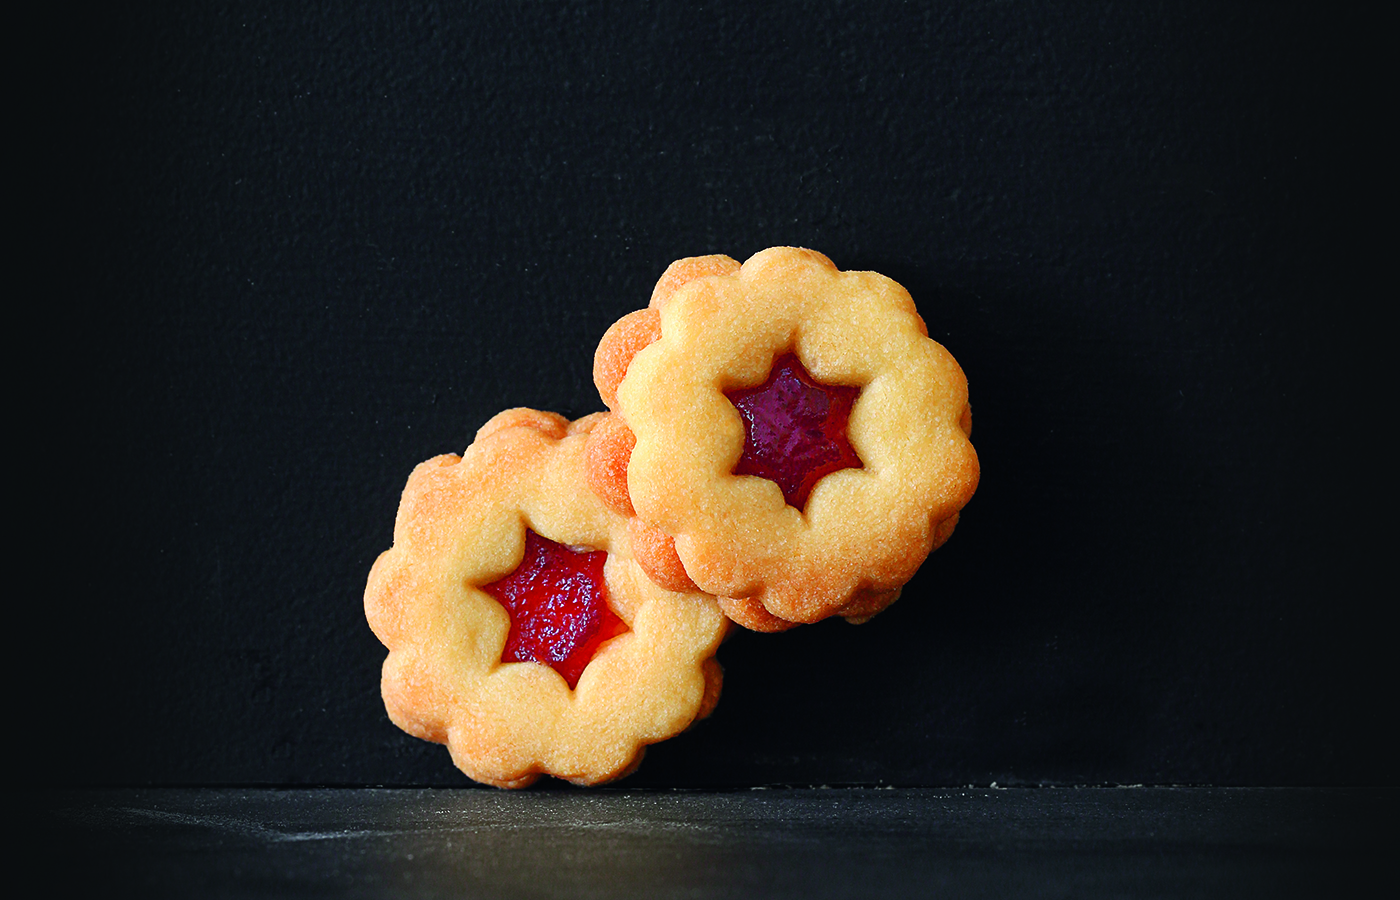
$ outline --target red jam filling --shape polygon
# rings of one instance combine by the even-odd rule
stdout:
[[[482,588],[504,607],[511,617],[511,627],[502,656],[502,662],[536,662],[553,667],[574,690],[585,667],[603,642],[627,630],[626,624],[609,608],[603,569],[607,554],[603,551],[578,551],[542,537],[527,528],[524,556],[519,566],[507,576]]]
[[[760,476],[778,483],[788,504],[801,511],[818,480],[843,468],[863,468],[862,463],[847,439],[846,429],[851,409],[860,392],[860,387],[823,385],[814,380],[794,354],[776,359],[768,380],[759,386],[725,392],[745,422],[746,437],[744,450],[732,474]]]

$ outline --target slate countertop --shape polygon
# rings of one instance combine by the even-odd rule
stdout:
[[[59,887],[98,886],[108,893],[181,897],[807,897],[1037,896],[1228,897],[1355,896],[1346,892],[1370,884],[1395,836],[1394,820],[1383,815],[1398,799],[1391,788],[1043,787],[941,789],[785,788],[723,792],[580,790],[558,787],[511,793],[483,789],[265,788],[140,788],[46,791],[41,798],[44,845],[82,862],[62,870]]]

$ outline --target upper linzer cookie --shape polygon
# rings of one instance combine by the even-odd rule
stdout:
[[[590,437],[588,482],[614,511],[635,517],[629,526],[636,558],[655,581],[674,590],[696,585],[715,596],[731,619],[756,630],[776,630],[838,614],[860,622],[888,606],[934,547],[946,540],[979,481],[978,459],[968,438],[971,422],[965,375],[951,355],[931,338],[908,293],[894,281],[873,272],[840,272],[824,255],[800,248],[771,248],[740,264],[725,255],[684,259],[672,264],[659,281],[648,308],[626,316],[606,333],[595,356],[595,379],[604,400],[620,417],[601,424]]]
[[[721,672],[712,657],[728,625],[711,596],[665,592],[648,579],[631,557],[626,520],[606,508],[586,487],[583,470],[587,432],[609,416],[606,412],[570,423],[557,415],[513,409],[488,421],[462,456],[442,455],[418,466],[408,480],[395,524],[394,547],[379,557],[370,575],[364,603],[370,626],[390,652],[383,669],[382,692],[391,720],[414,736],[447,744],[457,766],[473,779],[503,787],[522,787],[544,773],[588,785],[624,776],[639,763],[645,746],[678,733],[711,710],[718,696]]]

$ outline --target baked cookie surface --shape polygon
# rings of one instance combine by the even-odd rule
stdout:
[[[946,540],[979,481],[979,463],[968,437],[971,423],[966,377],[950,353],[930,338],[909,294],[895,282],[873,272],[840,272],[825,256],[808,250],[772,247],[742,263],[720,255],[679,260],[661,277],[648,308],[624,317],[605,335],[595,356],[595,379],[602,398],[619,416],[594,432],[589,451],[589,484],[616,513],[635,516],[630,529],[637,558],[653,580],[674,590],[694,585],[718,598],[727,615],[751,629],[776,630],[838,614],[860,622],[889,605],[932,550]],[[766,441],[783,451],[764,454],[754,446]],[[822,471],[804,468],[809,460],[826,460]]]
[[[632,557],[627,519],[608,509],[584,484],[586,436],[610,415],[599,413],[571,423],[556,415],[529,410],[509,410],[488,421],[462,456],[444,455],[420,464],[407,481],[396,520],[393,547],[381,555],[371,570],[365,597],[366,616],[375,634],[390,651],[382,672],[382,694],[391,721],[415,737],[447,744],[455,764],[472,779],[502,787],[523,787],[545,773],[584,785],[623,777],[639,763],[646,745],[671,737],[710,712],[718,698],[721,672],[713,656],[729,625],[711,596],[664,591],[648,579]]]

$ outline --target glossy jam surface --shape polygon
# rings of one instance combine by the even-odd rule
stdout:
[[[511,627],[502,656],[502,662],[536,662],[553,667],[574,690],[583,671],[602,642],[627,630],[625,623],[609,608],[603,569],[607,554],[603,551],[578,551],[542,537],[527,528],[524,556],[519,566],[507,576],[482,588],[502,605],[510,615]]]
[[[767,381],[761,385],[725,393],[744,420],[746,435],[744,451],[733,471],[735,475],[754,475],[777,482],[788,504],[803,510],[811,491],[821,478],[843,468],[862,468],[861,461],[848,441],[846,429],[851,409],[860,392],[860,387],[823,385],[814,380],[796,356],[788,354],[776,360]]]

